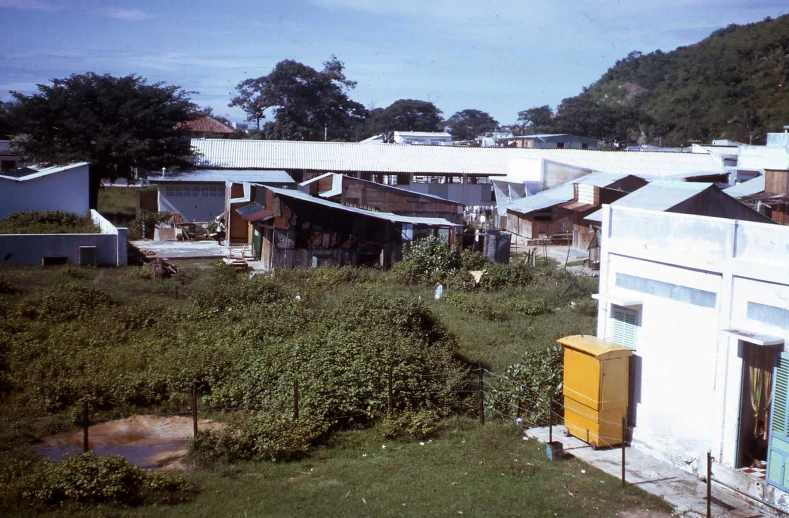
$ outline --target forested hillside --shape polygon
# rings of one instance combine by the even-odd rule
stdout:
[[[766,133],[780,131],[784,124],[789,124],[789,14],[778,18],[746,25],[733,25],[715,32],[699,43],[664,53],[660,50],[644,55],[637,51],[620,60],[598,80],[576,97],[565,99],[560,105],[552,130],[578,132],[611,140],[640,140],[665,145],[685,145],[691,140],[709,141],[716,138],[726,138],[745,142],[764,143]]]

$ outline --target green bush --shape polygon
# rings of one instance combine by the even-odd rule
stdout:
[[[383,419],[381,423],[381,429],[386,439],[397,439],[404,438],[420,440],[428,439],[433,437],[439,432],[439,423],[444,416],[438,411],[431,409],[425,409],[418,411],[408,410],[390,415]]]
[[[154,230],[157,224],[169,221],[172,215],[167,212],[154,212],[142,210],[129,225],[128,231],[129,233],[129,239],[152,239],[154,236]],[[145,229],[145,233],[143,236],[143,226]]]
[[[181,478],[139,468],[131,464],[120,456],[102,457],[87,453],[68,457],[61,461],[18,464],[6,467],[0,477],[0,492],[5,494],[5,505],[23,502],[32,507],[58,507],[67,504],[93,504],[100,503],[122,506],[132,506],[157,503],[174,503],[189,499],[196,489]]]
[[[0,234],[50,234],[73,233],[101,233],[100,228],[94,224],[90,216],[81,216],[74,213],[59,211],[31,211],[11,214],[0,220]]]
[[[589,316],[597,316],[598,308],[597,300],[591,299],[585,299],[581,300],[572,302],[572,307],[573,311]]]
[[[520,415],[528,425],[543,425],[549,421],[549,407],[554,414],[560,411],[560,403],[563,372],[563,360],[561,347],[555,345],[546,349],[527,353],[522,362],[509,366],[501,377],[491,380],[494,387],[491,397],[486,399],[486,403],[494,412],[509,416]]]
[[[469,271],[476,271],[485,269],[491,263],[484,254],[478,251],[476,253],[469,250],[463,250],[460,256],[462,269]]]
[[[546,312],[547,308],[544,300],[540,299],[534,299],[526,300],[516,299],[512,301],[511,306],[514,311],[521,314],[532,316],[540,315]]]
[[[452,273],[462,267],[460,255],[454,247],[447,242],[435,236],[430,236],[414,242],[405,244],[403,248],[403,260],[393,266],[392,275],[395,280],[408,284],[443,282]]]
[[[482,277],[480,281],[480,287],[485,290],[492,291],[502,290],[508,288],[517,288],[527,286],[533,283],[535,279],[535,272],[533,268],[523,263],[516,263],[502,264],[492,263],[485,267],[487,271]]]
[[[38,293],[32,294],[21,301],[18,307],[19,314],[29,319],[39,319],[57,322],[86,318],[99,308],[113,306],[115,302],[108,294],[98,289],[73,282],[64,285],[50,286]]]

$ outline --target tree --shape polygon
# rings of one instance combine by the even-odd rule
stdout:
[[[410,131],[437,132],[443,130],[442,113],[433,103],[425,101],[409,99],[401,99],[393,103],[387,108],[373,110],[370,114],[368,135],[383,134],[385,142],[392,142],[394,131]]]
[[[549,133],[554,124],[552,109],[547,105],[537,107],[534,107],[518,112],[517,126],[519,135]]]
[[[489,114],[475,109],[466,109],[456,113],[445,122],[448,131],[455,139],[464,140],[470,140],[477,136],[497,129],[499,125],[497,121]]]
[[[89,72],[51,81],[51,85],[37,84],[38,92],[29,96],[16,92],[11,92],[18,105],[12,112],[26,138],[18,141],[22,153],[28,160],[52,164],[85,161],[90,162],[91,182],[91,204],[95,207],[101,179],[133,178],[136,170],[150,171],[167,167],[188,165],[187,159],[193,153],[182,137],[182,123],[188,120],[196,107],[181,87],[156,83],[151,84],[139,76],[116,77]]]
[[[258,129],[268,110],[273,110],[274,120],[262,127],[264,137],[272,139],[303,140],[345,139],[352,133],[355,126],[365,120],[367,112],[363,105],[351,100],[346,93],[357,84],[345,77],[343,63],[333,55],[321,71],[292,60],[281,60],[268,75],[242,81],[237,86],[238,95],[231,100],[230,106],[240,106],[247,114],[248,120],[256,122]]]
[[[18,133],[18,129],[15,117],[12,115],[12,111],[15,107],[15,103],[0,101],[0,139],[9,139],[14,135]]]

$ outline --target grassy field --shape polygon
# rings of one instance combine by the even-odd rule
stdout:
[[[0,412],[5,424],[0,434],[0,464],[34,457],[32,446],[44,435],[74,426],[75,406],[68,402],[86,390],[103,399],[93,419],[108,420],[121,413],[153,413],[182,408],[186,401],[177,394],[180,376],[208,376],[217,394],[240,389],[221,380],[229,376],[242,383],[257,371],[223,371],[228,355],[241,361],[277,344],[258,338],[263,327],[271,337],[307,333],[295,350],[334,333],[334,327],[362,319],[338,335],[349,341],[362,341],[350,355],[369,354],[360,346],[369,334],[371,343],[400,347],[390,328],[398,313],[408,314],[410,301],[424,305],[437,319],[431,335],[445,326],[460,365],[480,363],[497,372],[552,344],[561,335],[594,332],[594,318],[570,307],[588,298],[594,282],[541,272],[530,285],[493,292],[472,292],[434,301],[432,288],[399,284],[380,272],[342,272],[330,269],[300,276],[281,276],[274,286],[250,284],[238,292],[229,276],[206,284],[213,270],[193,268],[185,276],[154,282],[139,268],[98,269],[42,268],[0,269],[0,311],[5,317],[0,336],[12,345],[0,349]],[[377,418],[351,422],[335,429],[298,460],[221,462],[183,475],[202,489],[191,502],[174,505],[125,509],[87,505],[79,511],[84,516],[443,516],[449,514],[544,516],[606,516],[646,509],[666,511],[666,505],[636,488],[621,489],[617,480],[574,460],[548,463],[543,446],[522,440],[512,423],[490,417],[484,428],[471,418],[455,416],[441,421],[431,440],[385,438],[385,428]],[[345,309],[347,303],[378,304],[390,299],[398,300],[391,325],[385,313],[366,321],[365,308]],[[534,317],[511,312],[515,302],[542,299],[547,311]],[[289,301],[297,293],[305,307],[283,302],[260,302],[274,290]],[[29,515],[29,507],[4,508],[3,515]],[[327,357],[326,361],[351,369],[355,360]],[[175,287],[192,294],[189,300],[173,300]],[[71,515],[72,507],[48,514]],[[303,310],[316,323],[300,320]],[[459,399],[451,408],[462,409],[465,403]],[[73,298],[86,292],[94,299]],[[428,361],[419,356],[405,361]]]

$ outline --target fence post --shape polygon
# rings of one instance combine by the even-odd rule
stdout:
[[[548,399],[548,411],[549,417],[548,415],[549,423],[549,443],[553,443],[553,427],[552,404],[552,399],[550,396]]]
[[[483,377],[484,373],[480,362],[478,370],[478,383],[479,387],[478,406],[479,417],[481,426],[485,424],[484,409],[484,381]]]
[[[89,433],[88,431],[89,425],[88,402],[86,398],[83,402],[83,453],[89,452]]]
[[[626,487],[626,439],[627,421],[626,416],[622,418],[621,444],[622,454],[622,487]]]
[[[712,475],[712,461],[711,452],[707,451],[707,495],[706,499],[707,511],[707,518],[711,518],[711,497]]]
[[[195,384],[192,389],[192,408],[193,430],[193,434],[196,438],[198,431],[198,417],[197,403],[198,399],[197,394],[197,388]]]
[[[388,394],[387,405],[388,413],[391,415],[393,411],[393,369],[391,364],[388,369]]]
[[[293,386],[294,396],[294,401],[293,416],[294,420],[299,420],[299,389],[298,380],[294,380]]]

